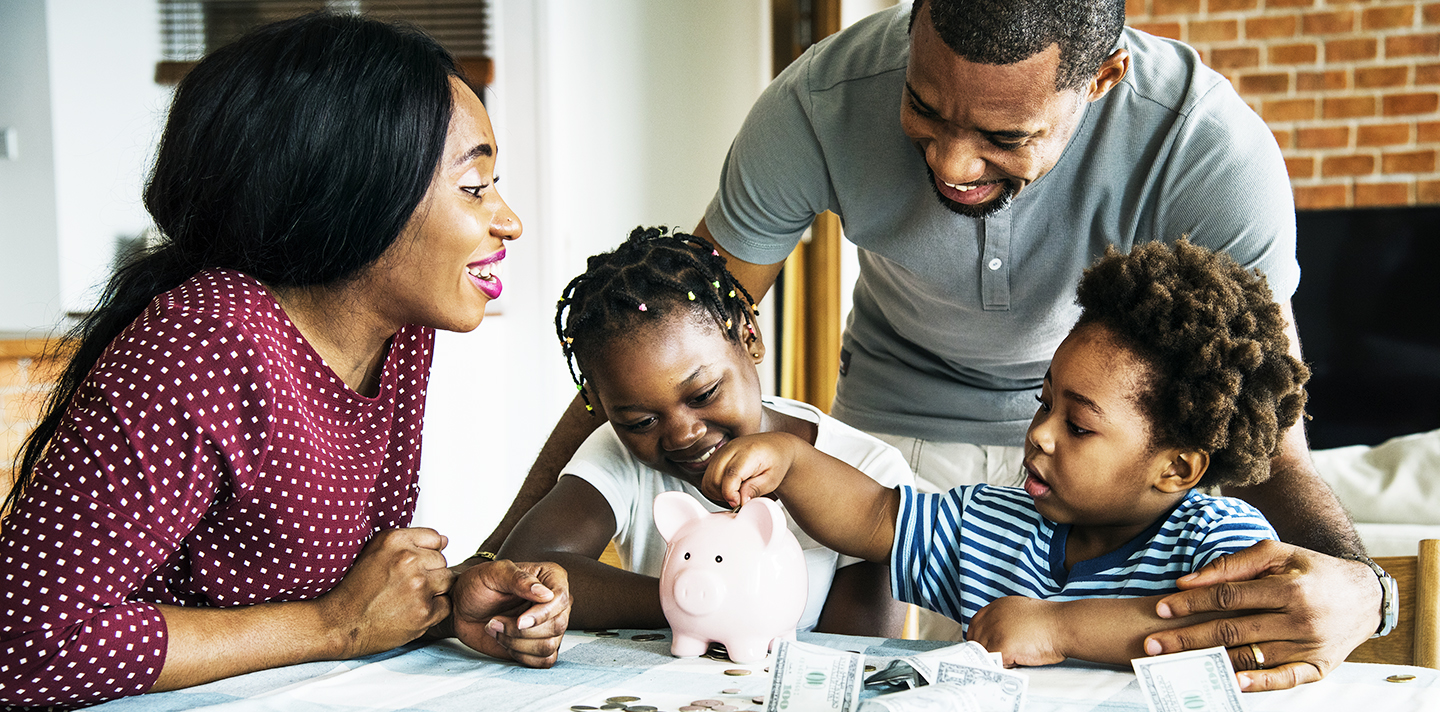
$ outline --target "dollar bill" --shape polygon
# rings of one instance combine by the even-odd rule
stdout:
[[[864,670],[864,655],[795,641],[781,641],[772,664],[772,685],[766,708],[767,712],[854,712],[858,708]]]
[[[977,665],[949,662],[938,663],[935,684],[952,684],[960,686],[972,694],[981,708],[987,712],[1019,712],[1023,707],[1029,678],[1021,672],[994,667],[988,661]]]
[[[970,641],[923,652],[901,658],[919,674],[927,685],[937,682],[938,664],[943,663],[950,663],[983,667],[1002,668],[997,658],[977,642]]]
[[[857,712],[987,712],[968,689],[955,685],[941,683],[876,697],[863,702]]]
[[[1132,664],[1151,712],[1242,712],[1241,693],[1230,659],[1224,647],[1213,648],[1170,654],[1132,660]]]

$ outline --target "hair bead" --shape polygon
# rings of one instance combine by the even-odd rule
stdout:
[[[644,312],[644,311],[648,311],[647,308],[646,304],[642,303],[638,305],[638,310]]]

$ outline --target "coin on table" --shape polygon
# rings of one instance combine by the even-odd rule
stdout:
[[[615,703],[626,704],[626,703],[639,701],[641,698],[634,696],[624,695],[626,696],[616,696],[605,699],[607,703]]]
[[[679,712],[703,712],[710,709],[708,707],[693,705],[686,705],[679,708]]]
[[[740,688],[727,688],[722,690],[722,694],[735,695],[740,693]]]
[[[752,674],[752,671],[747,669],[728,669],[723,672],[728,676],[746,676]]]
[[[569,708],[574,712],[583,712],[597,710],[598,708],[593,706],[585,705],[573,705]]]
[[[865,673],[871,673],[876,671],[876,666],[867,664],[864,668]]]
[[[712,709],[722,704],[722,701],[710,699],[702,699],[700,700],[696,700],[691,703],[692,705],[708,709]]]
[[[631,639],[635,641],[656,641],[665,639],[666,635],[655,633],[645,633],[643,634],[638,634],[631,636]]]
[[[595,633],[596,637],[618,637],[619,633],[615,631],[599,631]]]
[[[598,708],[601,710],[625,710],[626,705],[622,703],[608,703]]]
[[[1386,678],[1387,681],[1396,683],[1413,681],[1417,678],[1414,675],[1404,674],[1396,674]]]
[[[751,699],[752,704],[761,705],[765,703],[765,699],[763,695],[761,696],[756,696]]]
[[[737,706],[725,704],[722,704],[711,708],[712,712],[738,712],[739,708]]]
[[[625,712],[658,712],[658,708],[650,705],[633,705],[625,707]]]

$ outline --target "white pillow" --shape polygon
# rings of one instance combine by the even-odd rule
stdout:
[[[1357,522],[1404,524],[1440,524],[1440,430],[1394,438],[1377,446],[1355,446],[1313,451],[1312,459],[1317,470]]]

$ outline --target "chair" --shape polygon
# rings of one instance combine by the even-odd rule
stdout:
[[[1440,669],[1440,539],[1427,539],[1419,542],[1419,555],[1414,557],[1381,557],[1374,560],[1396,579],[1399,602],[1399,615],[1396,629],[1388,636],[1367,641],[1352,652],[1346,661],[1410,665]]]

